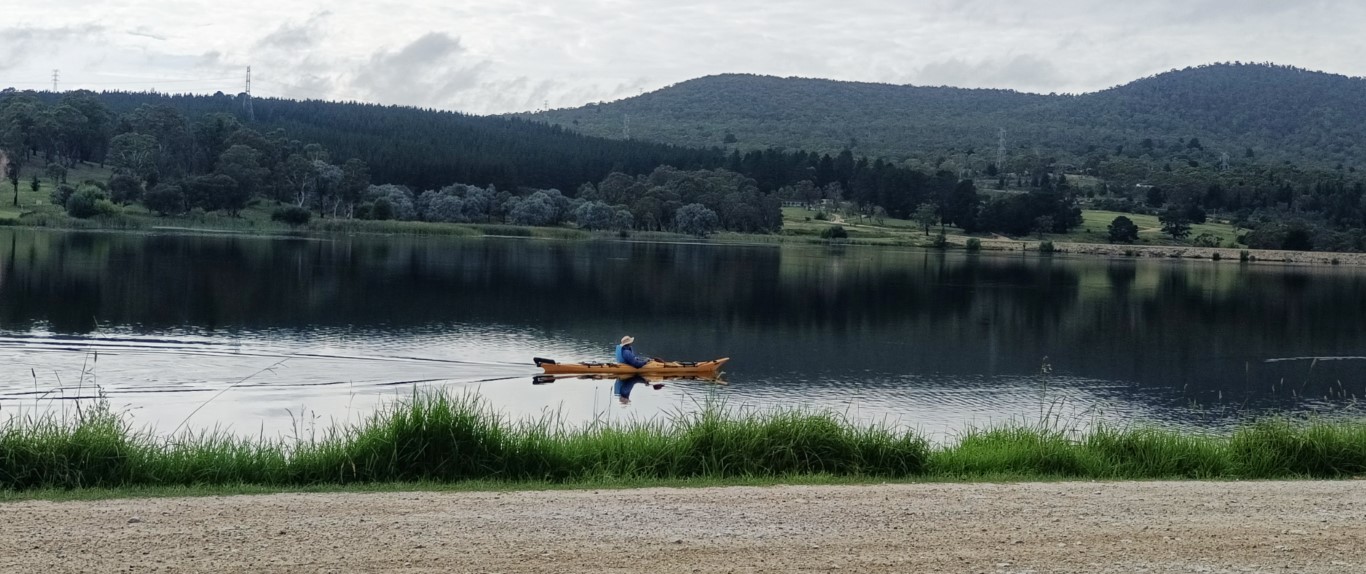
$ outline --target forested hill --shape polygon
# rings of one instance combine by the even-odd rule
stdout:
[[[358,158],[368,164],[373,181],[408,185],[415,189],[431,189],[458,182],[512,189],[523,186],[572,190],[585,182],[600,180],[613,171],[644,175],[660,165],[672,165],[683,169],[719,166],[726,158],[717,150],[687,149],[668,145],[602,139],[516,118],[485,117],[407,107],[353,103],[254,98],[251,105],[253,120],[248,119],[240,95],[171,95],[151,93],[106,92],[96,96],[114,114],[124,114],[144,105],[168,105],[192,119],[215,113],[227,113],[242,120],[245,125],[264,134],[280,128],[289,139],[322,145],[335,159]],[[59,101],[57,94],[42,94],[51,104]]]
[[[1217,64],[1164,73],[1103,91],[1081,95],[1038,95],[1010,91],[906,86],[743,75],[708,76],[617,102],[523,115],[599,137],[623,137],[624,118],[628,118],[631,138],[698,147],[725,145],[748,149],[776,146],[834,153],[847,148],[856,154],[899,160],[925,160],[973,151],[970,168],[995,161],[999,130],[1005,129],[1008,152],[1014,157],[1033,152],[1081,165],[1094,156],[1114,153],[1118,146],[1160,148],[1197,138],[1205,149],[1242,158],[1250,150],[1260,159],[1326,167],[1366,165],[1366,80],[1281,66],[1257,64]]]

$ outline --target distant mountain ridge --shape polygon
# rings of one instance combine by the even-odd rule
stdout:
[[[856,154],[899,160],[973,151],[977,163],[995,160],[1000,130],[1005,130],[1007,148],[1013,156],[1027,150],[1081,163],[1088,154],[1113,152],[1118,146],[1164,146],[1197,138],[1203,148],[1240,157],[1250,151],[1263,160],[1285,160],[1324,167],[1366,165],[1366,79],[1267,64],[1232,63],[1201,66],[1167,72],[1096,92],[1079,95],[1042,95],[1006,90],[911,86],[733,74],[707,76],[616,102],[519,115],[598,137],[622,138],[627,117],[631,138],[693,147],[798,148],[834,154],[848,148]]]

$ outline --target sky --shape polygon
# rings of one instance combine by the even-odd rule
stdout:
[[[1102,89],[1172,69],[1221,61],[1272,62],[1354,76],[1366,76],[1365,2],[1358,0],[1147,0],[1126,2],[1082,0],[838,0],[664,0],[300,1],[99,0],[8,0],[0,15],[0,87],[52,89],[53,69],[58,70],[58,88],[210,93],[243,91],[247,65],[252,67],[252,95],[400,104],[484,114],[566,107],[633,96],[701,76],[723,73],[747,73],[903,84],[1001,88],[1043,93],[1080,93]]]

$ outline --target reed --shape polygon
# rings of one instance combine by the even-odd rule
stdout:
[[[834,414],[793,410],[742,412],[711,402],[695,413],[678,413],[668,420],[615,423],[599,422],[583,427],[570,427],[554,414],[533,421],[509,422],[474,396],[424,392],[382,408],[363,423],[333,428],[318,438],[287,440],[243,439],[218,431],[182,434],[169,440],[134,430],[103,403],[68,420],[55,417],[12,419],[0,426],[0,489],[149,487],[247,484],[289,486],[370,483],[490,481],[582,482],[639,479],[713,479],[807,475],[897,477],[919,473],[929,449],[921,438],[883,426],[859,427]]]
[[[319,435],[281,439],[242,438],[216,429],[167,437],[136,430],[104,401],[70,415],[11,418],[0,423],[0,490],[12,492],[45,489],[122,489],[241,486],[294,488],[399,484],[588,484],[686,481],[821,480],[1213,479],[1344,478],[1366,475],[1366,420],[1270,420],[1253,423],[1229,433],[1195,433],[1157,428],[1098,425],[1079,434],[1049,423],[967,430],[952,443],[934,448],[915,433],[884,425],[859,425],[836,413],[795,409],[736,409],[715,401],[656,420],[568,425],[554,412],[533,420],[511,421],[474,396],[428,391],[386,405],[362,422],[332,427]]]

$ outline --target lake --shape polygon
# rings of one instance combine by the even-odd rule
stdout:
[[[1269,413],[1354,412],[1366,389],[1366,273],[1360,269],[1181,260],[1144,260],[904,250],[867,247],[770,246],[365,236],[302,238],[64,232],[0,228],[0,416],[67,410],[102,394],[136,423],[164,433],[180,428],[225,429],[242,435],[299,436],[367,415],[386,401],[430,386],[475,393],[512,418],[558,413],[568,422],[668,415],[717,399],[736,407],[801,406],[834,409],[862,420],[909,426],[945,438],[967,426],[1047,418],[1065,425],[1087,426],[1098,420],[1215,429]],[[670,379],[659,390],[639,385],[626,404],[612,396],[613,381],[571,379],[533,385],[533,356],[567,360],[606,360],[622,334],[634,335],[638,352],[680,361],[732,357],[721,382]]]

